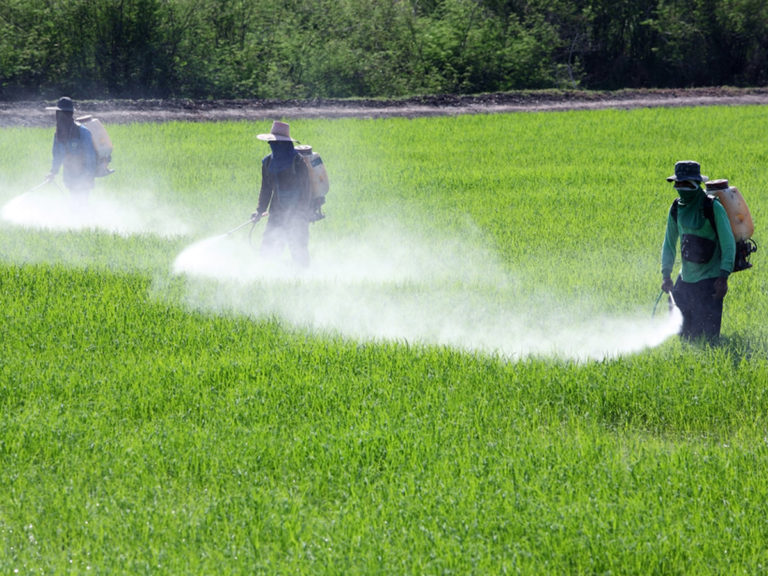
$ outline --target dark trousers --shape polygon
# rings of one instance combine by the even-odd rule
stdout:
[[[76,205],[81,206],[87,204],[94,187],[94,179],[81,178],[81,179],[65,180],[65,185],[70,193],[70,196]]]
[[[714,297],[714,283],[716,279],[705,279],[695,283],[683,282],[679,276],[672,291],[675,304],[682,313],[683,323],[680,334],[684,339],[695,340],[703,337],[712,343],[719,338],[723,308],[723,299]]]
[[[293,260],[298,266],[305,268],[309,265],[309,252],[308,248],[309,236],[309,222],[304,214],[279,213],[270,215],[263,236],[261,248],[261,255],[272,260],[278,258],[287,244]]]

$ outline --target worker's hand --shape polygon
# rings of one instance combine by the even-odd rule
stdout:
[[[714,285],[714,292],[713,297],[716,299],[723,299],[727,293],[728,290],[727,277],[720,277],[715,280]]]
[[[665,277],[662,283],[661,290],[667,293],[671,292],[674,286],[671,277]]]
[[[55,177],[55,174],[51,172],[47,174],[44,181],[46,182],[44,183],[49,183],[53,181]]]
[[[256,223],[265,215],[257,211],[253,212],[251,216],[251,222]]]

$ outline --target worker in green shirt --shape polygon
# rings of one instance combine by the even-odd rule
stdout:
[[[678,197],[673,203],[668,216],[661,258],[662,290],[671,294],[675,304],[682,313],[683,321],[681,336],[689,341],[704,338],[712,344],[719,338],[720,332],[724,298],[728,290],[728,277],[733,270],[735,254],[735,240],[726,211],[722,205],[708,196],[701,184],[709,179],[701,174],[699,163],[694,161],[680,161],[675,164],[675,174],[666,179],[674,184]],[[678,239],[680,244],[681,270],[675,284],[671,278],[677,251]]]

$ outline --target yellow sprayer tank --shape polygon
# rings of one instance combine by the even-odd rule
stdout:
[[[747,240],[751,238],[754,232],[754,224],[749,210],[743,197],[737,188],[729,186],[728,180],[723,179],[706,181],[706,190],[708,194],[718,199],[725,209],[728,215],[734,236],[737,242]]]

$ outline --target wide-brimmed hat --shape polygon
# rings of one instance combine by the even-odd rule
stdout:
[[[51,110],[67,112],[74,112],[74,103],[70,97],[61,97],[57,102],[57,106],[47,107],[46,106],[46,110]]]
[[[670,182],[675,181],[694,181],[705,182],[710,179],[706,176],[701,174],[699,162],[687,160],[685,161],[678,161],[675,165],[675,173],[673,176],[669,176],[666,180]]]
[[[289,124],[279,121],[273,121],[270,133],[264,134],[258,134],[257,138],[264,141],[297,141],[290,137],[289,129],[290,130]]]

